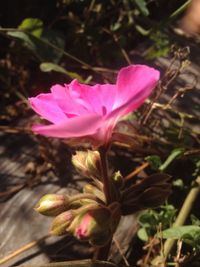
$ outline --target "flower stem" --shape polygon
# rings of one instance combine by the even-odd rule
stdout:
[[[107,154],[107,147],[102,146],[102,147],[99,148],[100,157],[101,161],[101,169],[102,175],[103,189],[105,196],[107,206],[108,205],[112,203],[112,197],[111,193],[110,182],[108,174]],[[105,246],[98,248],[97,247],[93,257],[94,260],[107,260],[109,253],[112,241],[112,238]]]
[[[112,201],[111,190],[110,185],[110,181],[108,176],[108,172],[107,155],[107,148],[103,146],[99,148],[100,157],[101,161],[102,181],[103,179],[103,188],[106,200],[107,205],[109,205]]]

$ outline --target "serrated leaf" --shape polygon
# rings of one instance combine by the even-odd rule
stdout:
[[[37,18],[28,18],[24,19],[18,27],[19,30],[23,30],[28,32],[36,37],[40,37],[42,33],[43,29],[43,21]]]
[[[48,62],[44,62],[40,64],[40,70],[44,72],[49,72],[53,71],[57,72],[62,73],[70,77],[70,78],[79,80],[80,82],[84,82],[83,78],[79,75],[77,73],[68,71],[62,67],[54,63]]]

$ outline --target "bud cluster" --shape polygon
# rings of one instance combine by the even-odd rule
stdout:
[[[85,241],[89,241],[93,245],[98,246],[102,246],[106,244],[111,238],[116,228],[116,223],[118,224],[121,215],[120,211],[120,207],[118,205],[107,207],[103,204],[97,203],[99,202],[91,198],[89,194],[82,193],[71,198],[63,195],[49,194],[42,197],[36,206],[35,210],[44,215],[54,217],[50,231],[52,235],[56,235],[58,236],[63,235],[70,234],[74,235],[77,239]],[[116,213],[116,208],[118,209],[118,213]]]
[[[85,185],[83,189],[83,193],[71,197],[63,195],[53,194],[49,194],[42,197],[36,206],[35,210],[44,215],[54,217],[50,231],[52,235],[62,235],[71,234],[79,240],[88,241],[95,246],[104,246],[112,237],[120,221],[121,215],[126,215],[134,213],[138,211],[157,206],[163,203],[170,193],[171,187],[169,182],[170,176],[163,174],[157,174],[147,177],[138,183],[130,185],[128,185],[119,171],[116,172],[109,176],[110,201],[108,202],[105,196],[104,191],[105,185],[101,176],[102,171],[101,168],[100,153],[96,151],[79,151],[72,157],[72,161],[77,170],[83,175],[92,179],[92,182]]]

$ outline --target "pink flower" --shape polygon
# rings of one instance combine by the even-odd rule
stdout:
[[[89,138],[93,145],[97,147],[108,143],[112,136],[112,132],[116,124],[120,118],[128,113],[133,111],[139,107],[151,93],[155,87],[159,79],[159,71],[144,65],[131,65],[120,70],[118,74],[116,84],[97,84],[93,86],[81,84],[76,80],[73,80],[70,84],[66,84],[63,86],[57,84],[51,87],[51,93],[41,94],[35,97],[29,98],[30,103],[34,111],[53,124],[48,125],[36,125],[32,128],[34,132],[51,137],[66,138]]]

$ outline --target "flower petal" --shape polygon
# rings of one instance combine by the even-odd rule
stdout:
[[[102,84],[97,84],[93,86],[82,84],[81,84],[76,80],[74,80],[69,86],[71,89],[71,94],[78,99],[80,99],[77,101],[83,101],[83,102],[91,112],[99,113],[97,114],[104,115],[111,111],[114,103],[116,90],[116,85],[110,84],[106,84],[100,85]]]
[[[117,80],[117,96],[113,107],[113,111],[107,116],[106,120],[112,120],[115,125],[117,120],[121,117],[130,112],[138,108],[146,99],[151,93],[155,87],[159,79],[160,75],[159,71],[144,65],[133,65],[122,69],[119,73]]]
[[[33,110],[45,119],[53,123],[57,123],[67,119],[67,117],[57,104],[55,100],[52,96],[52,94],[48,93],[50,94],[40,94],[36,97],[29,98],[29,103],[30,103]]]
[[[87,109],[82,103],[78,102],[76,98],[70,95],[70,90],[69,85],[62,86],[58,84],[57,84],[53,86],[52,85],[51,90],[53,97],[57,103],[57,104],[70,118],[72,114],[73,115],[77,116],[79,115],[88,114],[88,110]]]
[[[144,65],[132,65],[121,69],[118,75],[117,82],[117,95],[115,103],[113,109],[120,107],[124,109],[124,114],[134,110],[140,106],[151,93],[155,87],[159,79],[160,75],[159,71]]]
[[[90,115],[86,115],[79,117],[74,117],[70,119],[64,121],[58,124],[44,126],[42,125],[36,125],[32,127],[32,130],[37,133],[40,134],[52,137],[65,138],[78,137],[90,135],[96,134],[95,133],[99,127],[101,127],[102,122],[102,118],[96,114],[88,114]]]

